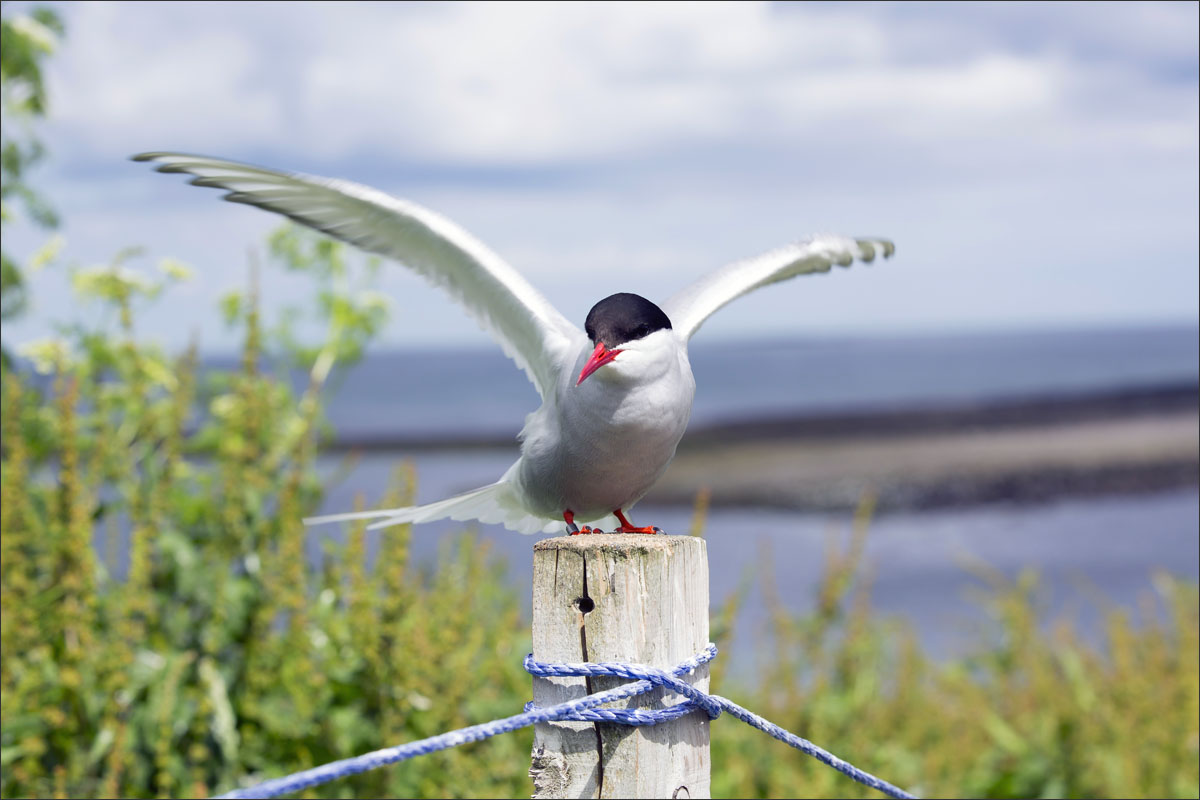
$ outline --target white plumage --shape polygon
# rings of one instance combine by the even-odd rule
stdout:
[[[633,295],[614,296],[598,303],[591,314],[606,333],[595,341],[564,317],[511,266],[455,223],[419,206],[352,182],[283,172],[202,156],[162,152],[137,155],[134,160],[156,162],[158,171],[192,174],[192,184],[227,189],[225,199],[271,210],[368,251],[395,259],[445,290],[485,328],[533,382],[544,403],[528,416],[520,436],[521,456],[496,483],[445,500],[409,508],[341,514],[309,519],[308,523],[374,518],[371,528],[446,518],[498,523],[523,533],[553,532],[572,519],[610,527],[617,522],[614,512],[627,511],[652,487],[671,461],[690,416],[695,385],[687,355],[687,342],[709,316],[730,301],[757,288],[799,275],[891,255],[895,248],[888,240],[816,236],[719,269],[671,297],[660,309]],[[664,312],[670,323],[650,322]]]

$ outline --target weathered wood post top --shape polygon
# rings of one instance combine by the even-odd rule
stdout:
[[[700,537],[635,534],[590,534],[544,539],[534,545],[533,606],[533,657],[544,662],[614,661],[669,669],[702,651],[709,642],[709,592],[706,544]],[[710,797],[709,718],[699,709],[679,719],[652,726],[633,727],[604,722],[561,722],[536,725],[531,771],[536,798],[662,797],[703,798]],[[534,703],[545,707],[626,683],[621,678],[533,678]],[[665,708],[687,699],[658,688],[610,707]],[[707,664],[682,677],[707,692],[709,679]]]

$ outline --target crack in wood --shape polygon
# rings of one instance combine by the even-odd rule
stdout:
[[[598,772],[597,787],[597,797],[603,797],[604,771],[604,756],[603,739],[600,729],[600,722],[593,722],[597,745],[597,768]],[[578,608],[579,604],[576,600],[577,611],[579,611],[579,626],[582,655],[582,660],[587,663],[589,660],[586,636],[586,613]],[[587,561],[586,556],[582,556],[582,598],[591,599],[588,593],[587,574]],[[585,676],[585,685],[587,694],[594,694],[594,689],[591,676]]]
[[[622,661],[668,667],[694,655],[708,640],[707,565],[703,540],[687,537],[616,536],[608,537],[561,537],[540,542],[534,547],[533,640],[535,657],[553,663]],[[710,792],[708,723],[703,714],[698,713],[648,728],[629,727],[600,721],[537,724],[531,763],[534,797],[646,797],[707,798]],[[569,678],[534,678],[534,702],[546,706],[580,698],[580,688],[591,694],[622,684],[614,677],[584,676]],[[662,688],[651,698],[628,698],[621,707],[661,706]],[[707,688],[707,668],[701,668],[692,680],[702,689]]]

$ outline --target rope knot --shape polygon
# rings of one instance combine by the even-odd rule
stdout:
[[[417,756],[484,739],[538,723],[567,720],[612,722],[627,725],[651,725],[677,718],[702,708],[713,720],[725,710],[731,716],[807,754],[861,783],[896,798],[912,798],[910,794],[844,761],[807,740],[785,730],[725,698],[708,694],[680,679],[716,657],[717,647],[710,643],[704,650],[668,671],[646,666],[609,663],[550,664],[536,661],[528,654],[523,665],[531,675],[539,677],[577,677],[606,676],[627,678],[633,682],[546,708],[541,708],[529,703],[522,714],[478,724],[431,737],[337,761],[220,795],[227,798],[273,797],[317,785],[336,778],[359,773]],[[685,701],[664,709],[604,709],[599,706],[645,693],[659,685],[686,697]]]
[[[722,706],[711,696],[682,679],[684,675],[691,674],[700,666],[714,659],[717,654],[717,646],[710,642],[705,649],[668,671],[656,667],[609,662],[549,663],[534,660],[532,654],[525,656],[524,669],[535,677],[618,677],[634,681],[620,688],[621,699],[645,694],[658,686],[688,698],[672,706],[659,709],[614,709],[594,707],[580,708],[558,719],[577,721],[601,721],[633,726],[647,726],[677,719],[699,709],[704,711],[710,719],[715,719],[722,714]],[[525,705],[525,711],[533,711],[537,706],[531,702]]]

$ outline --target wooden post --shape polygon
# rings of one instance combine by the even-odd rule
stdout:
[[[706,545],[700,537],[633,534],[599,534],[558,537],[539,541],[534,546],[533,605],[533,658],[545,662],[615,661],[669,669],[700,652],[708,643],[709,590]],[[706,798],[710,797],[709,717],[699,710],[674,721],[646,727],[580,722],[547,723],[536,725],[531,770],[536,798]],[[620,678],[533,678],[533,701],[545,707],[626,683]],[[622,702],[612,707],[663,708],[686,699],[658,688],[646,694]],[[684,678],[707,692],[710,678],[707,664]]]

